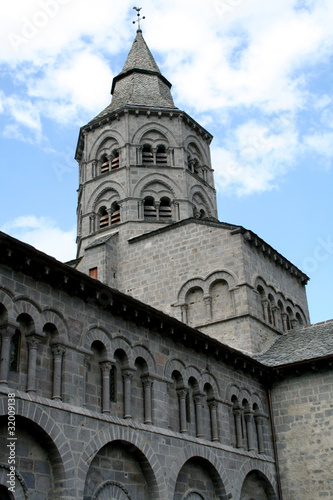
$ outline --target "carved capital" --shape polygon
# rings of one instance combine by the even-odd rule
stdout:
[[[246,422],[250,422],[252,420],[253,412],[248,410],[244,412],[244,418]]]
[[[180,389],[177,389],[177,393],[179,400],[184,399],[185,399],[188,393],[188,390],[184,388]]]
[[[133,371],[128,369],[123,371],[122,370],[122,374],[124,381],[131,380],[132,380],[133,376]]]
[[[146,388],[151,388],[153,384],[153,379],[151,377],[145,376],[141,378],[143,386],[146,390]]]
[[[203,394],[198,393],[193,395],[193,400],[195,405],[201,405],[203,400]]]
[[[100,367],[103,375],[107,375],[109,374],[112,367],[112,363],[109,361],[103,361],[101,362],[100,363]]]
[[[210,409],[217,409],[218,405],[218,401],[215,399],[211,399],[207,401],[207,403]]]
[[[11,339],[14,334],[15,334],[17,327],[17,326],[10,324],[6,324],[8,325],[2,325],[0,328],[0,332],[3,340],[6,339]]]
[[[65,347],[64,347],[59,344],[55,345],[54,344],[51,348],[52,353],[55,358],[62,358],[64,355],[66,351]]]
[[[28,350],[35,349],[37,349],[40,342],[40,338],[38,336],[34,335],[27,337],[27,342]]]

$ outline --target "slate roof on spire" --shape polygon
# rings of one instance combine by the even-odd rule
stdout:
[[[129,70],[134,69],[143,69],[153,71],[160,73],[159,68],[155,61],[153,56],[150,51],[143,37],[141,30],[138,30],[134,41],[131,49],[129,53],[126,61],[120,75]]]
[[[95,119],[99,118],[110,112],[115,110],[125,105],[132,105],[162,108],[176,108],[170,90],[171,84],[161,73],[143,37],[141,30],[137,30],[136,36],[123,68],[121,72],[114,78],[111,91],[112,97],[111,104],[98,115]]]

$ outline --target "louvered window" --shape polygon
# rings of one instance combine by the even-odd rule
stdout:
[[[111,226],[120,222],[120,207],[117,202],[114,202],[111,207]]]
[[[144,200],[144,219],[155,219],[156,217],[156,209],[155,205],[154,200],[152,197],[149,197]]]
[[[105,207],[103,207],[100,209],[99,216],[100,216],[99,221],[99,225],[100,229],[102,229],[108,226],[109,226],[109,216],[107,212]]]
[[[110,167],[108,158],[105,156],[103,156],[101,160],[101,172],[102,174],[108,172]]]
[[[162,198],[160,203],[159,212],[159,216],[160,220],[170,220],[172,217],[172,209],[170,204],[170,200],[167,198]]]
[[[120,163],[119,158],[119,153],[116,151],[114,151],[111,163],[111,170],[115,170],[115,169],[119,168]]]
[[[143,164],[152,164],[154,161],[153,153],[151,149],[151,146],[147,145],[146,144],[143,148],[142,153],[142,160]]]
[[[160,165],[163,164],[167,164],[167,157],[166,150],[164,146],[159,146],[157,150],[156,157],[156,163]]]

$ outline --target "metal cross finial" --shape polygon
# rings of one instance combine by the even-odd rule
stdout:
[[[137,18],[139,18],[135,21],[133,21],[133,24],[138,23],[138,30],[142,31],[141,30],[140,23],[141,20],[145,19],[145,17],[144,15],[141,19],[140,14],[140,12],[142,8],[142,7],[139,8],[134,6],[133,9],[137,11]]]

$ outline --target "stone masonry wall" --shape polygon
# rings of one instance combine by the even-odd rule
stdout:
[[[127,224],[119,234],[118,282],[121,290],[188,323],[183,307],[186,302],[186,293],[192,288],[200,288],[204,291],[201,300],[203,316],[191,324],[202,329],[209,334],[236,347],[254,352],[258,352],[267,348],[282,327],[276,329],[264,321],[262,307],[256,288],[258,278],[267,285],[267,294],[276,292],[276,300],[282,296],[286,305],[291,304],[297,312],[297,306],[303,310],[305,321],[309,322],[305,288],[294,277],[261,254],[257,249],[244,242],[240,234],[232,235],[229,229],[207,223],[192,222],[155,233],[129,243],[139,227],[135,224]],[[211,295],[211,285],[218,280],[226,280],[230,291],[230,307],[226,308],[222,304],[217,308],[215,316],[207,315],[207,307],[212,308],[204,300]],[[193,307],[197,315],[200,310],[198,301]],[[248,321],[252,325],[245,331],[245,325]],[[260,321],[252,326],[255,317]],[[147,225],[143,224],[141,228],[143,233]],[[251,314],[251,318],[242,319]],[[191,305],[186,304],[187,311]],[[255,331],[259,332],[257,339]]]
[[[333,430],[333,371],[323,371],[317,372],[310,372],[292,376],[274,384],[272,391],[273,408],[277,438],[278,455],[282,486],[284,497],[289,500],[310,500],[333,497],[333,444],[332,440]]]
[[[104,311],[104,295],[100,304],[91,297],[79,298],[6,267],[1,267],[0,309],[3,336],[8,322],[21,332],[21,348],[25,362],[15,371],[8,371],[8,384],[0,387],[1,438],[0,479],[6,474],[7,393],[15,393],[18,436],[16,477],[18,497],[23,499],[25,490],[37,500],[102,499],[104,494],[122,498],[145,498],[165,500],[173,498],[174,492],[184,487],[185,476],[179,474],[183,466],[194,457],[202,457],[202,478],[209,477],[202,485],[203,491],[215,484],[215,498],[239,499],[242,485],[249,471],[259,471],[275,487],[271,439],[265,388],[253,376],[184,346],[173,339]],[[243,413],[242,434],[237,437],[233,404],[236,399],[242,405],[257,408],[263,418],[262,437],[264,449],[260,449],[254,417],[247,425]],[[177,422],[170,421],[168,408],[176,408],[183,396],[188,398],[185,428],[180,429]],[[111,365],[116,367],[116,397],[105,391],[104,377]],[[117,463],[118,473],[110,472],[109,462]],[[36,370],[31,370],[33,353],[36,349]],[[36,375],[35,388],[31,383],[31,371]],[[100,473],[98,480],[92,470],[97,466]],[[61,383],[55,376],[61,365]],[[148,498],[144,491],[149,484]],[[99,385],[99,392],[91,392]],[[216,415],[215,424],[211,411]],[[197,426],[201,420],[202,430]]]

